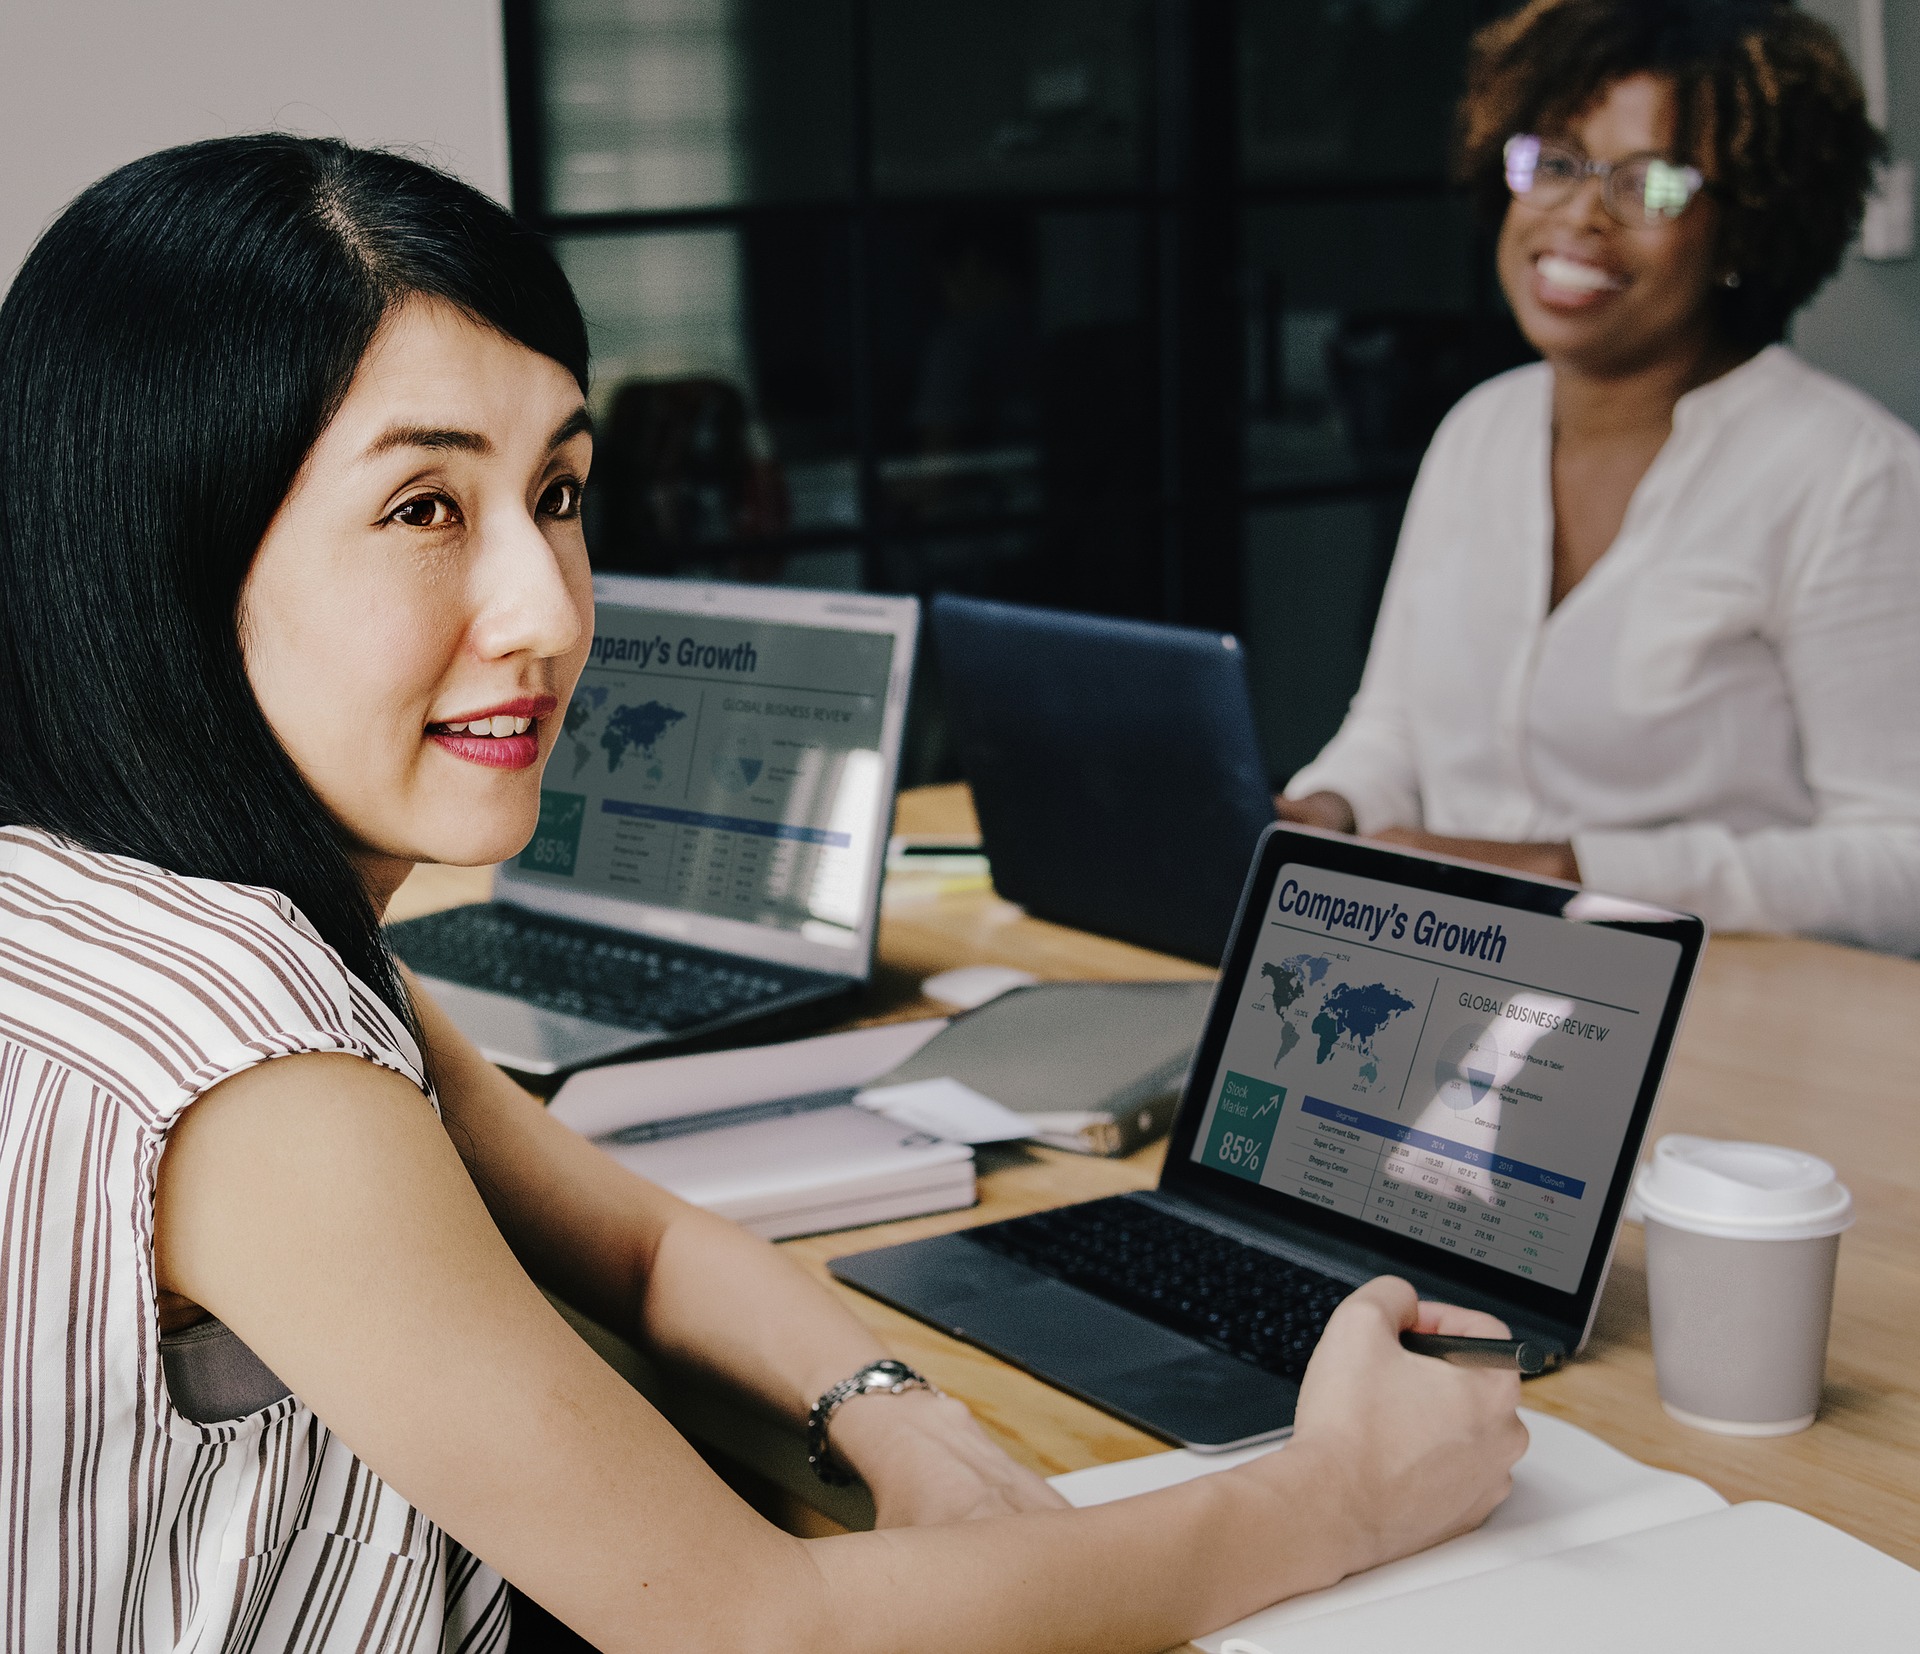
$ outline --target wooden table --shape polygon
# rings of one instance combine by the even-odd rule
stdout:
[[[1920,1567],[1920,1083],[1920,963],[1804,940],[1728,936],[1712,941],[1676,1048],[1655,1130],[1763,1140],[1812,1151],[1834,1162],[1855,1196],[1859,1220],[1841,1246],[1826,1399],[1816,1425],[1795,1437],[1753,1440],[1718,1437],[1678,1426],[1659,1407],[1652,1374],[1641,1232],[1625,1230],[1587,1353],[1569,1369],[1527,1385],[1527,1405],[1574,1421],[1641,1460],[1702,1478],[1734,1501],[1767,1497],[1808,1511]],[[1031,919],[980,884],[917,878],[889,884],[879,940],[881,966],[864,1020],[933,1014],[916,983],[956,963],[1003,962],[1049,978],[1151,979],[1210,975],[1195,965]],[[1164,1444],[906,1316],[836,1285],[849,1303],[897,1352],[968,1403],[1015,1457],[1046,1474],[1160,1451]],[[787,1243],[820,1275],[835,1255],[1155,1183],[1163,1150],[1158,1145],[1112,1162],[1034,1148],[983,1153],[980,1204],[971,1210]],[[419,870],[397,900],[395,917],[485,896],[487,873],[429,868]],[[902,796],[899,830],[955,834],[973,826],[964,788],[931,788]],[[697,1432],[710,1440],[732,1426],[710,1421]],[[797,1491],[790,1464],[768,1472]]]

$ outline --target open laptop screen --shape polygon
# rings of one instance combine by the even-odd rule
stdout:
[[[1193,1165],[1365,1226],[1377,1245],[1417,1258],[1425,1248],[1566,1294],[1580,1293],[1591,1264],[1611,1246],[1619,1188],[1644,1130],[1656,1078],[1698,946],[1698,921],[1583,893],[1378,851],[1292,840],[1263,858],[1228,966],[1237,1001],[1215,1006],[1225,1034],[1202,1051],[1204,1112],[1177,1148]],[[1408,880],[1364,875],[1355,864],[1408,873]]]
[[[884,732],[898,640],[891,630],[854,629],[614,602],[601,599],[591,656],[569,705],[546,773],[536,833],[513,867],[515,882],[776,929],[850,953],[860,946],[892,781]]]

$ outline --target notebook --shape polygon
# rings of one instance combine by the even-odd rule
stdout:
[[[1807,1654],[1830,1648],[1873,1650],[1910,1646],[1920,1615],[1920,1574],[1816,1518],[1764,1501],[1733,1506],[1702,1481],[1643,1465],[1575,1426],[1540,1412],[1522,1410],[1532,1443],[1514,1471],[1514,1492],[1477,1531],[1267,1609],[1195,1640],[1207,1654],[1330,1654],[1416,1645],[1427,1654],[1482,1654],[1490,1647],[1537,1642],[1562,1654],[1694,1654],[1718,1648],[1749,1654]],[[1175,1451],[1051,1478],[1072,1505],[1092,1505],[1176,1484],[1275,1449],[1268,1447],[1222,1456]]]
[[[894,1122],[852,1104],[850,1091],[837,1091],[625,1130],[599,1142],[622,1165],[693,1204],[734,1220],[763,1239],[776,1240],[964,1208],[977,1199],[972,1149]]]
[[[872,1083],[882,1087],[949,1077],[1021,1116],[1034,1139],[1049,1146],[1108,1156],[1127,1154],[1165,1132],[1171,1121],[1212,994],[1211,981],[1179,982],[1049,982],[1011,990],[959,1018],[891,1072]]]
[[[947,1024],[942,1018],[827,1035],[776,1046],[690,1055],[586,1070],[568,1080],[549,1105],[554,1116],[633,1170],[695,1204],[733,1219],[765,1239],[780,1239],[966,1207],[976,1200],[974,1157],[969,1146],[906,1127],[852,1103],[857,1088],[907,1057]]]
[[[549,1107],[558,1121],[592,1140],[630,1171],[773,1242],[973,1205],[973,1150],[854,1105],[856,1090],[915,1051],[947,1025],[943,1017],[734,1050],[588,1069],[565,1083]]]

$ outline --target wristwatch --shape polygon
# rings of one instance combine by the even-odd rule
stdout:
[[[848,1486],[856,1479],[831,1461],[829,1425],[839,1407],[854,1396],[877,1393],[897,1395],[907,1390],[920,1389],[942,1394],[924,1375],[897,1359],[884,1359],[869,1363],[824,1393],[812,1406],[806,1423],[808,1464],[820,1481],[831,1486]]]

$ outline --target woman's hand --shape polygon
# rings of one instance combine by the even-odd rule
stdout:
[[[1346,797],[1330,791],[1320,791],[1299,799],[1291,799],[1280,793],[1274,796],[1275,815],[1281,821],[1349,834],[1355,831],[1356,823],[1354,812]]]
[[[1377,842],[1505,867],[1531,876],[1552,878],[1577,884],[1582,879],[1572,844],[1564,842],[1511,842],[1443,836],[1409,828],[1388,828],[1372,836]]]
[[[1517,1414],[1520,1377],[1514,1372],[1457,1366],[1406,1351],[1398,1341],[1403,1329],[1478,1337],[1508,1337],[1508,1329],[1491,1315],[1418,1301],[1411,1285],[1383,1276],[1356,1290],[1334,1313],[1304,1374],[1293,1440],[1284,1452],[1253,1461],[1244,1470],[1278,1472],[1280,1460],[1312,1460],[1309,1485],[1325,1493],[1313,1520],[1345,1526],[1347,1571],[1358,1571],[1420,1550],[1478,1526],[1511,1490],[1511,1471],[1529,1441]]]
[[[1067,1502],[1040,1477],[1017,1464],[987,1436],[964,1404],[950,1397],[915,1389],[896,1395],[877,1393],[853,1397],[837,1410],[830,1429],[835,1451],[863,1478],[874,1498],[878,1528],[920,1526],[1021,1512],[1065,1508]]]

